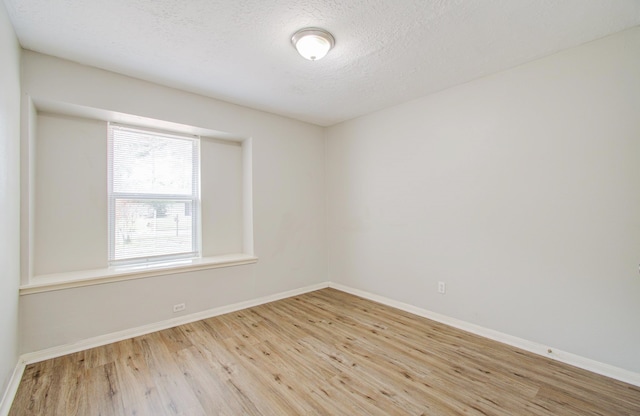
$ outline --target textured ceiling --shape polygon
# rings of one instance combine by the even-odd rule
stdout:
[[[322,125],[330,125],[511,67],[640,24],[640,0],[267,0],[4,0],[19,40],[25,48],[216,98]],[[323,27],[336,37],[336,46],[322,61],[312,62],[300,57],[290,43],[290,37],[296,30],[310,26]]]

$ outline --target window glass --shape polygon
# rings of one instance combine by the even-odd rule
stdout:
[[[197,237],[199,193],[199,142],[197,138],[154,132],[114,125],[109,125],[109,264],[141,263],[199,256],[199,250]]]

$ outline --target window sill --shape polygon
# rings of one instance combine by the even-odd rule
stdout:
[[[25,295],[108,283],[180,273],[256,263],[259,259],[252,255],[241,253],[179,261],[162,264],[106,268],[35,276],[31,278],[29,283],[21,286],[19,290],[20,295]]]

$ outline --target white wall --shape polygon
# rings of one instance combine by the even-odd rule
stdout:
[[[252,137],[254,237],[255,254],[260,258],[257,264],[179,274],[22,296],[20,304],[21,352],[29,352],[160,321],[174,317],[171,305],[183,302],[187,304],[187,314],[315,284],[326,280],[325,196],[324,183],[324,147],[323,130],[319,127],[169,88],[28,51],[23,51],[23,93],[30,95],[37,102],[57,102],[106,110],[231,133],[239,137]]]
[[[20,267],[19,258],[20,241],[19,234],[20,210],[20,166],[19,162],[20,148],[20,48],[7,16],[4,4],[0,2],[0,177],[0,341],[0,397],[5,390],[18,358],[18,291]]]
[[[36,127],[34,179],[35,194],[32,209],[34,213],[34,249],[32,261],[35,275],[101,268],[107,268],[108,237],[107,228],[107,122],[48,114],[38,114]]]
[[[329,128],[327,132],[327,161],[329,272],[330,280],[636,372],[640,372],[640,276],[638,272],[640,250],[640,27],[540,60]],[[437,281],[447,282],[447,294],[437,294]]]
[[[243,185],[243,164],[241,143],[205,138],[201,138],[201,184],[202,256],[212,256],[231,253],[243,253],[243,201],[242,197]]]

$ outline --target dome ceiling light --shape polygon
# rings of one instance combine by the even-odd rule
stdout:
[[[318,28],[307,28],[297,31],[291,38],[292,43],[300,55],[309,60],[315,61],[324,57],[335,44],[335,39],[330,33],[325,30]]]

